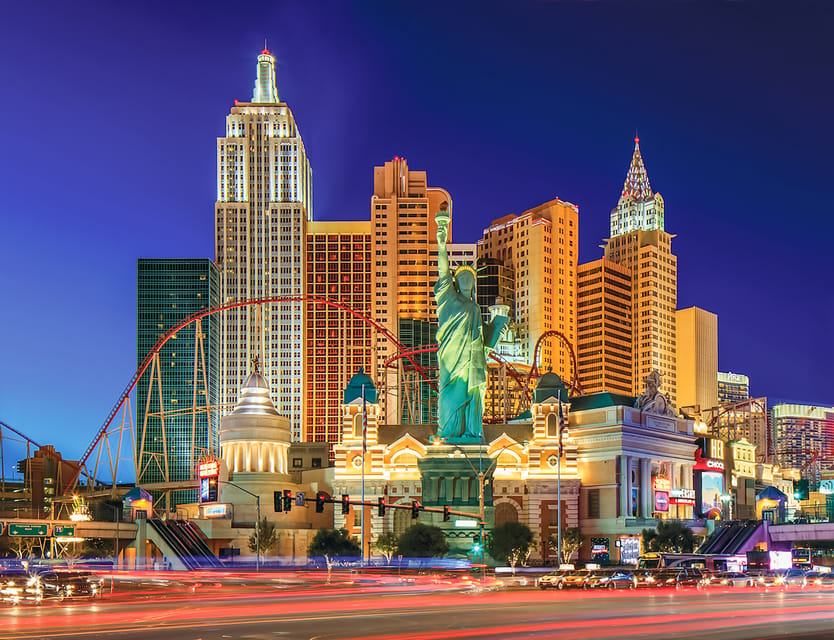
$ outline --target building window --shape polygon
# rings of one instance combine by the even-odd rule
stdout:
[[[302,468],[303,466],[303,459],[301,458],[294,457],[292,461],[292,467],[295,468]]]
[[[311,468],[321,468],[322,466],[322,459],[320,458],[312,458],[311,463]]]
[[[588,492],[588,519],[596,519],[600,518],[600,489],[590,489]]]

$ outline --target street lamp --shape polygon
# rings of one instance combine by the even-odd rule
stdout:
[[[256,571],[260,571],[260,525],[261,521],[260,502],[260,496],[234,483],[227,481],[222,481],[218,480],[218,484],[224,484],[232,486],[256,499],[257,517],[255,529],[256,545]]]
[[[728,504],[728,519],[733,521],[733,497],[732,493],[720,494],[720,500],[724,503]]]
[[[567,426],[564,421],[560,416],[558,435],[558,450],[557,473],[557,560],[560,565],[562,562],[562,557],[561,553],[562,547],[562,534],[561,527],[562,523],[561,514],[561,465],[563,454],[563,438],[568,438],[569,434]],[[560,415],[562,410],[560,405]]]
[[[479,447],[479,465],[477,470],[463,449],[456,448],[454,452],[450,453],[448,457],[455,458],[462,458],[466,460],[473,472],[477,475],[479,483],[479,509],[480,531],[481,557],[483,563],[484,531],[485,510],[484,499],[485,478],[497,465],[500,454],[515,445],[506,445],[499,450],[489,467],[484,472],[482,462],[481,450]]]

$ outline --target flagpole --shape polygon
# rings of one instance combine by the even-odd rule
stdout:
[[[360,559],[360,565],[364,567],[365,553],[365,502],[365,465],[367,445],[367,415],[365,393],[365,385],[363,384],[361,389],[362,399],[362,444],[361,501],[360,538],[361,550]]]

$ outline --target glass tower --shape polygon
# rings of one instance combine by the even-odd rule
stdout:
[[[196,339],[195,322],[179,331],[163,345],[159,353],[159,386],[148,387],[152,372],[150,366],[137,385],[136,453],[140,455],[145,417],[147,421],[138,484],[163,482],[166,462],[169,482],[190,480],[192,426],[195,434],[195,461],[211,452],[219,456],[217,411],[205,411],[206,404],[213,408],[218,403],[219,329],[219,313],[200,319],[203,337],[202,354]],[[195,313],[220,304],[220,271],[210,259],[139,259],[137,286],[137,365],[141,364],[160,338],[181,321]],[[172,505],[196,501],[196,491],[172,491]],[[198,352],[197,401],[196,426],[193,415],[195,348]],[[205,359],[206,373],[205,383],[202,374],[203,353]],[[162,440],[164,419],[166,442]],[[159,406],[160,386],[163,406]]]

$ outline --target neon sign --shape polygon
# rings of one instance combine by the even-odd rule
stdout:
[[[200,478],[210,477],[219,475],[219,461],[215,459],[211,459],[200,463],[198,467],[198,474]]]

